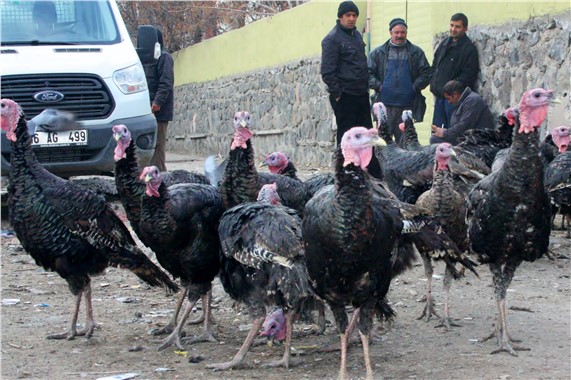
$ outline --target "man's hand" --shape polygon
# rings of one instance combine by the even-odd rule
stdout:
[[[431,127],[433,135],[440,138],[444,138],[444,133],[445,129],[443,128],[438,128],[437,126],[433,125]]]
[[[159,111],[161,107],[161,106],[153,102],[152,105],[152,109],[151,107],[152,113],[155,113]]]

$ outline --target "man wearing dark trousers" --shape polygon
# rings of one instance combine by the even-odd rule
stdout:
[[[468,27],[468,19],[463,13],[455,13],[451,18],[449,27],[450,36],[441,42],[438,46],[435,52],[433,62],[433,75],[430,84],[430,91],[435,95],[435,104],[432,124],[445,129],[450,127],[450,120],[454,106],[447,101],[444,97],[443,86],[451,80],[455,80],[475,91],[477,78],[480,71],[478,53],[476,47],[466,34]]]
[[[356,24],[359,14],[358,7],[351,1],[344,1],[339,4],[336,26],[325,36],[322,42],[321,76],[328,89],[330,102],[336,118],[337,128],[336,144],[340,144],[343,134],[354,126],[373,127],[372,123],[368,91],[368,69],[364,43],[361,35],[356,29]],[[381,168],[374,154],[368,167],[369,173],[376,178],[381,178]]]

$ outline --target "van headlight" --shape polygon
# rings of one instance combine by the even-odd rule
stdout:
[[[131,66],[114,72],[113,76],[113,80],[115,83],[124,94],[129,94],[143,91],[147,90],[147,84],[145,76],[144,71],[140,63]]]

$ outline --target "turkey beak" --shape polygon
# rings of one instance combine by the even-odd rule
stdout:
[[[150,182],[152,178],[153,177],[149,174],[145,174],[147,175],[141,176],[141,178],[144,182],[145,184]]]
[[[377,135],[375,136],[373,136],[371,140],[371,145],[374,146],[386,146],[386,142],[381,138]]]
[[[243,120],[240,122],[240,127],[241,125],[244,129],[247,125],[247,124],[245,120]]]
[[[116,142],[118,142],[121,138],[122,137],[120,132],[117,132],[113,134],[113,137]]]
[[[258,169],[260,169],[266,166],[268,166],[268,163],[264,160],[263,162],[262,160],[258,166]]]
[[[274,347],[273,346],[274,341],[273,338],[268,337],[267,344],[268,347],[270,348]]]
[[[457,157],[457,156],[456,152],[452,149],[450,149],[450,152],[451,156]]]

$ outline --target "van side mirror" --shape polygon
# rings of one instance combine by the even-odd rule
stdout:
[[[142,25],[138,27],[137,44],[136,50],[142,64],[147,64],[156,62],[155,53],[155,46],[158,42],[157,31],[155,27],[151,25]]]

